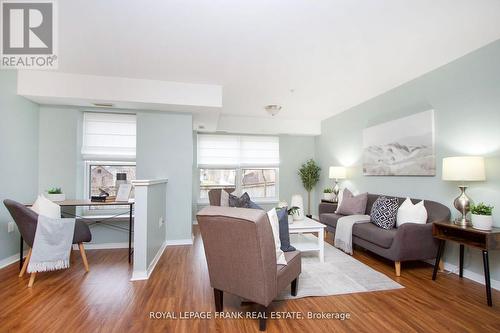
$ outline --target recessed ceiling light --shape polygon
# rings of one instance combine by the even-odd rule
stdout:
[[[272,116],[274,116],[278,114],[282,108],[282,106],[278,105],[268,105],[264,107],[267,112]]]
[[[109,108],[114,106],[114,104],[110,103],[91,103],[96,107],[105,107]]]

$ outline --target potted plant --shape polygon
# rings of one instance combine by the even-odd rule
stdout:
[[[321,169],[312,158],[305,163],[301,167],[298,172],[304,187],[308,193],[308,208],[307,212],[309,213],[307,215],[310,219],[311,215],[312,217],[310,208],[311,202],[311,192],[313,188],[318,182],[320,178],[320,173]]]
[[[483,203],[480,203],[476,205],[472,205],[470,210],[471,212],[472,224],[473,228],[481,230],[491,230],[493,224],[492,211],[494,207]]]
[[[323,199],[329,201],[333,201],[335,197],[335,195],[332,188],[325,188],[323,191]]]
[[[46,195],[47,199],[51,200],[52,201],[64,201],[65,199],[65,194],[63,193],[61,188],[57,187],[54,187],[48,190]]]

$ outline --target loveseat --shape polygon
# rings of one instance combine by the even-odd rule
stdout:
[[[398,228],[388,230],[380,228],[371,222],[355,224],[353,227],[353,236],[352,243],[390,260],[395,262],[395,270],[396,276],[400,276],[401,262],[406,261],[432,259],[436,257],[438,242],[432,237],[432,222],[445,221],[450,219],[450,209],[444,205],[434,201],[429,201],[425,200],[424,205],[428,214],[428,218],[426,224],[405,223]],[[320,222],[327,226],[327,231],[334,233],[336,228],[338,219],[344,215],[335,214],[336,206],[328,203],[321,203],[319,206],[319,214]],[[380,195],[374,194],[368,194],[368,197],[365,214],[369,215],[373,204]],[[398,198],[400,206],[406,198]],[[420,199],[411,199],[414,204],[420,201]]]

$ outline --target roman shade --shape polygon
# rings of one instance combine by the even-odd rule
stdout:
[[[227,135],[205,134],[198,134],[197,155],[198,167],[202,168],[227,167],[275,167],[279,166],[279,138],[274,136],[249,136]]]
[[[132,114],[104,113],[91,112],[84,112],[83,137],[83,142],[81,152],[84,160],[135,160],[136,154],[136,116]]]

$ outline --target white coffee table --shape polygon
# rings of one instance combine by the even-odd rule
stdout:
[[[289,229],[291,245],[302,252],[318,251],[319,258],[320,262],[324,262],[324,231],[326,227],[325,225],[309,218],[305,217],[303,221],[295,221],[289,224]],[[311,240],[311,237],[305,237],[303,234],[306,233],[317,233],[317,239]]]

